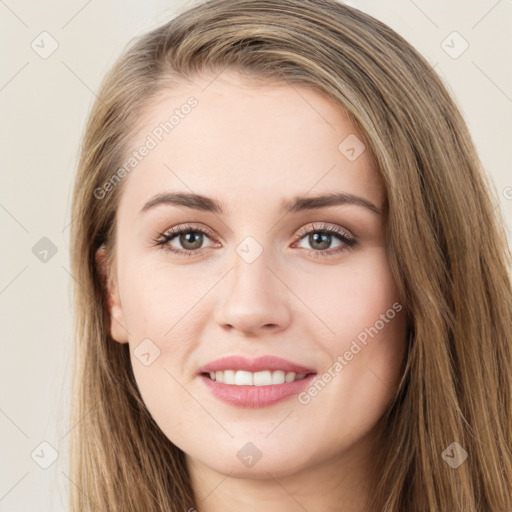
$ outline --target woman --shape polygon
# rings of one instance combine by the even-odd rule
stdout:
[[[512,299],[510,258],[499,212],[493,208],[491,190],[461,115],[437,75],[406,41],[374,18],[332,0],[214,0],[195,7],[133,42],[106,77],[87,124],[73,198],[72,270],[80,285],[76,287],[76,347],[72,452],[72,510],[215,511],[219,510],[398,511],[509,511],[512,507]]]

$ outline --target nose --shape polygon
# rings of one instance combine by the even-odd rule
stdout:
[[[289,291],[283,281],[287,282],[281,275],[278,279],[276,270],[268,266],[265,250],[256,260],[249,263],[236,254],[234,258],[234,268],[225,278],[227,282],[219,291],[221,297],[215,311],[215,320],[223,329],[230,330],[236,329],[244,334],[254,335],[280,332],[287,328],[291,320],[291,313],[289,305]]]

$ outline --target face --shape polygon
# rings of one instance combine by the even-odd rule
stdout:
[[[227,70],[218,79],[199,77],[191,84],[174,88],[147,107],[132,144],[141,157],[125,177],[117,215],[115,266],[109,291],[112,338],[129,345],[134,374],[146,406],[165,435],[187,454],[187,459],[224,474],[258,477],[287,474],[363,451],[399,382],[405,347],[405,317],[387,258],[384,227],[385,189],[361,134],[337,106],[318,92],[294,85],[250,82]],[[172,128],[164,124],[175,111]]]

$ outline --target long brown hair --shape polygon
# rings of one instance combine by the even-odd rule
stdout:
[[[182,452],[160,431],[142,402],[131,368],[128,345],[112,341],[101,272],[95,262],[95,251],[104,244],[111,265],[116,230],[115,215],[123,183],[106,193],[104,186],[125,161],[130,136],[147,102],[162,90],[204,71],[215,75],[228,67],[255,79],[281,80],[327,93],[360,130],[377,163],[387,191],[386,239],[390,264],[408,313],[410,330],[406,366],[401,383],[383,418],[381,450],[375,463],[370,509],[392,512],[509,512],[512,508],[512,316],[511,257],[491,182],[486,177],[464,120],[440,79],[421,55],[388,26],[355,9],[332,0],[213,0],[196,6],[132,42],[104,80],[88,120],[74,189],[71,234],[75,301],[75,346],[71,443],[71,511],[185,511],[196,506]],[[459,467],[453,469],[442,454],[456,441],[469,455]]]

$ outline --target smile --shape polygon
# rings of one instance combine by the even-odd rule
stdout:
[[[238,354],[215,360],[199,368],[197,376],[209,392],[216,398],[232,406],[248,408],[258,408],[270,406],[301,392],[308,387],[317,374],[316,369],[273,355],[267,355],[252,359]]]
[[[221,383],[239,386],[267,386],[287,383],[303,379],[306,375],[305,373],[297,374],[294,372],[287,372],[283,370],[268,370],[253,372],[238,370],[225,370],[223,371],[209,372],[210,379]]]

